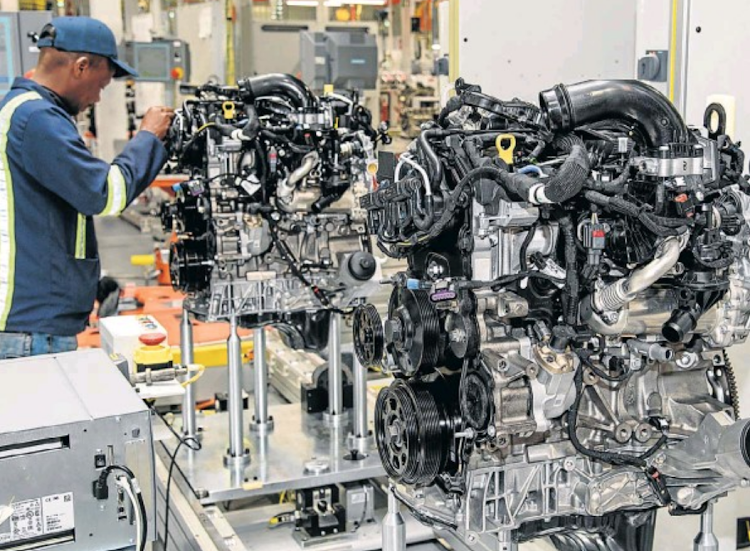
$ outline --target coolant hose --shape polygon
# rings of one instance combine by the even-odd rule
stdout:
[[[557,173],[552,177],[545,179],[534,178],[522,172],[511,173],[503,169],[493,168],[485,175],[499,182],[505,190],[521,198],[534,204],[553,203],[562,203],[576,196],[583,188],[587,180],[590,169],[588,156],[583,145],[576,143],[571,146],[570,153]]]
[[[429,142],[429,139],[440,136],[443,132],[441,130],[432,128],[421,132],[418,138],[417,143],[429,162],[432,172],[432,180],[439,186],[443,179],[443,168],[440,160]]]
[[[589,159],[584,146],[576,143],[571,149],[570,153],[557,173],[552,177],[546,180],[540,181],[529,190],[529,201],[535,204],[550,203],[562,203],[574,197],[582,190],[590,172],[590,166]]]
[[[249,140],[254,140],[259,135],[261,128],[261,124],[256,110],[253,104],[248,104],[245,108],[245,113],[248,120],[241,131],[242,135]]]
[[[425,196],[424,203],[425,203],[424,216],[418,212],[413,212],[412,219],[415,226],[421,231],[427,231],[431,229],[434,219],[434,200],[432,195]]]
[[[670,101],[655,89],[639,81],[633,80],[590,80],[566,86],[561,84],[540,93],[540,105],[550,127],[554,132],[568,132],[584,124],[610,119],[624,120],[636,124],[643,132],[651,148],[675,142],[692,143],[694,139],[675,107]]]

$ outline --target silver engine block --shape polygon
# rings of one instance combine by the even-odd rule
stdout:
[[[388,138],[371,127],[371,113],[358,103],[358,97],[335,94],[317,97],[302,83],[290,75],[268,75],[241,80],[236,88],[208,84],[191,90],[198,99],[186,101],[175,122],[169,139],[178,169],[191,175],[189,180],[176,186],[176,198],[163,212],[164,226],[176,233],[170,260],[173,286],[189,294],[190,310],[209,321],[238,317],[242,325],[255,327],[271,323],[299,325],[308,312],[340,311],[370,292],[379,279],[379,267],[371,252],[364,211],[358,206],[359,198],[369,192],[377,166],[374,150],[377,142]]]
[[[549,89],[540,95],[541,107],[518,100],[500,101],[459,80],[457,97],[450,101],[433,127],[424,129],[395,171],[379,173],[379,189],[361,200],[380,248],[390,256],[409,259],[409,270],[397,276],[384,324],[374,306],[362,306],[355,314],[355,347],[364,365],[384,364],[397,379],[378,396],[375,420],[379,452],[400,501],[421,520],[448,531],[470,546],[502,550],[532,538],[549,537],[557,549],[651,549],[656,508],[667,507],[673,515],[700,514],[710,501],[750,482],[750,423],[739,419],[735,378],[724,348],[745,340],[750,326],[750,205],[742,151],[726,136],[712,132],[707,138],[688,128],[668,101],[652,89],[636,81],[592,81]]]

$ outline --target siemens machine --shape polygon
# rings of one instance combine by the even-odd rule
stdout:
[[[0,100],[8,93],[15,77],[23,75],[35,67],[38,56],[38,49],[32,36],[40,31],[45,24],[52,20],[52,11],[22,11],[20,12],[0,12]]]
[[[345,31],[331,28],[328,32],[300,32],[300,52],[302,80],[314,90],[323,90],[325,85],[331,85],[336,89],[355,89],[360,90],[375,89],[377,84],[378,56],[376,37],[365,30]]]

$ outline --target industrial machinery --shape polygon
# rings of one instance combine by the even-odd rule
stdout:
[[[304,31],[300,33],[300,62],[303,81],[315,90],[323,90],[326,85],[332,85],[336,89],[355,89],[360,90],[376,88],[378,75],[378,52],[376,36],[368,33],[367,29],[348,31],[344,29],[331,28],[325,32]]]
[[[183,92],[195,94],[178,112],[168,139],[177,169],[191,175],[187,181],[175,185],[176,200],[163,209],[164,227],[177,233],[169,253],[173,287],[186,293],[185,310],[206,321],[229,320],[232,329],[228,341],[230,444],[225,461],[228,466],[242,466],[250,460],[242,435],[241,358],[237,326],[254,328],[256,398],[253,429],[263,432],[273,429],[265,397],[267,378],[264,325],[276,325],[293,347],[320,350],[327,348],[331,395],[327,409],[332,419],[344,420],[340,332],[343,315],[379,285],[379,267],[370,250],[365,211],[358,207],[358,199],[370,191],[378,165],[374,154],[377,142],[389,140],[383,129],[373,129],[371,113],[359,104],[357,94],[328,94],[317,98],[301,81],[289,75],[273,74],[239,80],[237,87],[213,85],[183,87]],[[192,363],[190,324],[183,319],[182,357],[186,364]],[[186,418],[194,414],[192,397],[187,389],[184,409]],[[194,434],[194,422],[187,418],[185,434]]]
[[[96,550],[142,549],[155,538],[155,502],[153,442],[150,413],[104,351],[93,349],[63,354],[4,361],[0,365],[0,395],[4,413],[0,418],[0,548],[5,550],[66,549],[77,551]]]
[[[4,97],[9,91],[15,78],[24,75],[36,67],[39,50],[36,46],[36,40],[41,29],[52,20],[52,11],[19,11],[17,12],[0,12],[0,49],[4,53],[0,58],[0,98]]]
[[[209,85],[193,88],[199,99],[186,101],[173,126],[170,141],[178,167],[192,175],[188,181],[176,185],[177,201],[164,207],[164,228],[177,230],[177,241],[171,246],[170,259],[173,286],[191,295],[191,310],[212,321],[238,315],[242,325],[251,327],[274,323],[295,327],[294,337],[310,348],[320,349],[326,337],[313,330],[322,319],[307,319],[295,313],[346,308],[376,274],[377,266],[371,253],[365,225],[365,212],[356,206],[356,201],[369,191],[377,166],[373,148],[382,136],[371,127],[371,115],[352,97],[333,94],[317,98],[299,80],[287,75],[270,75],[241,80],[236,88]]]
[[[735,378],[724,349],[746,338],[750,321],[749,195],[742,150],[718,127],[705,136],[687,127],[671,103],[653,89],[637,81],[589,81],[542,91],[539,106],[519,100],[501,101],[459,80],[457,90],[432,127],[426,128],[395,164],[380,161],[379,188],[361,199],[380,250],[390,256],[408,258],[409,270],[396,277],[384,326],[376,309],[363,305],[354,316],[356,352],[365,366],[385,362],[397,379],[379,394],[375,416],[377,446],[388,475],[407,490],[392,495],[424,522],[442,528],[465,543],[487,549],[515,549],[518,543],[546,535],[558,549],[651,549],[656,509],[665,506],[672,515],[704,514],[704,539],[710,540],[711,501],[750,480],[750,421],[739,420]]]
[[[191,72],[189,43],[178,39],[156,39],[149,42],[127,41],[123,43],[122,50],[123,57],[139,74],[134,80],[142,82],[154,82],[171,83],[175,81],[189,81]]]

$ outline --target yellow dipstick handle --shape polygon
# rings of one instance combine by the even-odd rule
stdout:
[[[223,114],[226,120],[231,120],[235,118],[235,103],[231,101],[225,101],[222,105]]]
[[[497,137],[495,144],[500,158],[508,165],[512,165],[514,161],[513,157],[516,144],[516,137],[510,134],[502,134]]]

